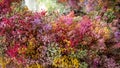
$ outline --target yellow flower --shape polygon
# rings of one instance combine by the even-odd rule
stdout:
[[[102,0],[98,0],[98,3],[101,7],[103,5],[103,1]]]
[[[83,3],[85,1],[83,0],[79,0],[79,2]]]
[[[33,44],[33,42],[31,41],[29,41],[29,45],[32,46]]]
[[[102,23],[103,22],[97,21],[93,21],[93,25],[94,23],[93,27],[93,31],[96,35],[101,37],[105,39],[105,40],[109,39],[111,34],[110,30],[107,26],[103,26]]]
[[[21,49],[20,47],[18,53],[21,53],[19,54],[26,52],[27,50],[27,48],[23,47]]]
[[[0,65],[3,67],[1,68],[5,68],[5,63],[2,57],[0,57]]]
[[[37,63],[35,64],[33,64],[28,67],[29,68],[45,68],[43,66]]]
[[[113,9],[109,9],[111,8],[107,9],[107,11],[113,11]]]
[[[66,42],[69,47],[71,43],[70,41],[65,39],[64,42]]]
[[[23,8],[26,12],[28,9],[28,7],[26,6]]]
[[[10,60],[3,58],[5,57],[0,57],[0,64],[2,68],[6,68],[6,66],[10,61]]]
[[[35,47],[35,38],[33,38],[29,40],[29,44],[28,48],[30,48],[30,49]]]
[[[55,27],[57,26],[56,23],[52,23],[52,26]]]
[[[62,57],[58,57],[54,59],[53,64],[55,67],[61,67],[64,68],[62,67],[69,68],[78,68],[79,66],[79,61],[75,58],[70,57],[66,56],[60,56]]]
[[[40,64],[36,63],[37,64],[37,68],[43,68]]]
[[[98,33],[100,29],[101,28],[97,27],[95,29],[95,33]]]
[[[105,39],[109,39],[110,37],[110,33],[111,35],[110,31],[111,30],[106,27],[104,27],[103,30],[104,33],[103,38]]]

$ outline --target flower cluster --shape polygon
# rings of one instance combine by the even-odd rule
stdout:
[[[57,58],[55,58],[53,62],[53,65],[56,67],[62,67],[73,68],[71,67],[75,68],[78,68],[79,66],[79,61],[77,59],[65,56]]]
[[[59,2],[63,2],[61,3],[67,2],[72,8],[69,14],[65,14],[61,15],[62,14],[55,11],[56,12],[49,12],[45,11],[35,12],[28,11],[26,7],[20,7],[20,3],[9,2],[7,3],[11,3],[7,8],[7,4],[1,5],[7,0],[2,0],[0,3],[0,66],[4,68],[13,68],[20,67],[27,68],[25,67],[32,68],[90,68],[99,68],[97,67],[104,68],[119,68],[120,66],[120,37],[119,22],[119,18],[115,19],[113,10],[106,8],[106,5],[102,5],[102,0],[95,1],[95,0],[64,0],[59,0]],[[76,15],[76,11],[72,10],[73,8],[78,9],[85,6],[87,6],[83,10],[84,14],[80,15]],[[6,11],[10,9],[13,11],[8,11],[6,14],[3,10],[6,9],[5,11]],[[12,0],[15,1],[17,0]]]

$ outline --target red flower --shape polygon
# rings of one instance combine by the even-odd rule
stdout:
[[[20,63],[24,63],[25,62],[24,57],[19,57],[17,58],[16,58],[19,64]]]
[[[70,41],[71,43],[71,47],[74,47],[79,44],[77,43],[80,42],[76,39]]]
[[[41,17],[42,16],[45,16],[47,12],[48,11],[44,11],[44,10],[40,12]]]
[[[17,56],[18,50],[20,46],[21,45],[17,44],[12,47],[8,48],[7,53],[11,58],[13,58]]]

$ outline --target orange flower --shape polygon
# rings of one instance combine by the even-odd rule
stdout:
[[[62,3],[67,2],[67,0],[58,0],[58,2]]]

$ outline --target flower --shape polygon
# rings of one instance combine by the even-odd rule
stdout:
[[[109,39],[111,34],[110,29],[109,29],[106,27],[105,27],[99,31],[103,31],[100,33],[104,32],[103,33],[102,35],[104,39]]]
[[[56,57],[53,62],[53,65],[56,67],[60,67],[73,68],[78,68],[79,66],[79,61],[75,58],[70,57],[66,56],[62,56],[60,57],[56,58],[58,57]]]
[[[86,4],[85,3],[86,12],[88,13],[93,10],[94,10],[95,3],[94,0],[90,0],[92,1],[88,0]]]
[[[37,64],[33,64],[28,67],[30,68],[42,68],[44,67],[40,64],[36,63]]]
[[[65,40],[63,41],[67,43],[67,46],[70,46],[71,44],[71,42],[67,40]]]
[[[12,58],[13,58],[17,56],[20,45],[18,44],[16,44],[12,47],[11,47],[7,50],[7,54]]]
[[[113,58],[106,58],[105,61],[104,66],[108,68],[117,68],[118,67],[119,68],[119,66],[117,66],[117,64]]]
[[[68,0],[68,4],[72,7],[74,8],[78,8],[78,5],[77,0]]]
[[[52,29],[52,25],[50,24],[46,24],[43,26],[43,30],[46,32],[48,32]]]
[[[21,46],[18,51],[19,54],[25,54],[27,49],[28,48],[24,45],[25,46]]]
[[[64,17],[64,22],[69,25],[73,23],[73,18],[69,17]]]
[[[93,68],[97,68],[100,63],[100,59],[101,58],[97,57],[93,59]]]
[[[37,18],[35,18],[33,22],[33,25],[39,25],[41,23],[41,19]]]
[[[99,39],[97,45],[98,43],[99,48],[98,49],[106,50],[104,49],[106,49],[105,40],[103,39]]]
[[[114,34],[116,41],[119,42],[120,40],[120,31],[116,31]]]
[[[59,20],[59,22],[62,22],[68,25],[71,25],[73,22],[73,20],[75,16],[74,15],[74,11],[71,11],[68,15],[64,16],[61,16]]]
[[[97,21],[93,21],[93,27],[92,25],[93,28],[92,29],[94,34],[97,39],[102,38],[104,38],[104,40],[107,40],[111,38],[111,31],[107,25],[105,25],[107,24],[100,21],[102,20],[95,20]]]
[[[81,37],[82,38],[86,35],[84,34],[89,34],[90,31],[91,33],[91,28],[92,24],[90,20],[87,16],[84,16],[80,22],[79,23],[80,26],[76,29],[78,30]]]

